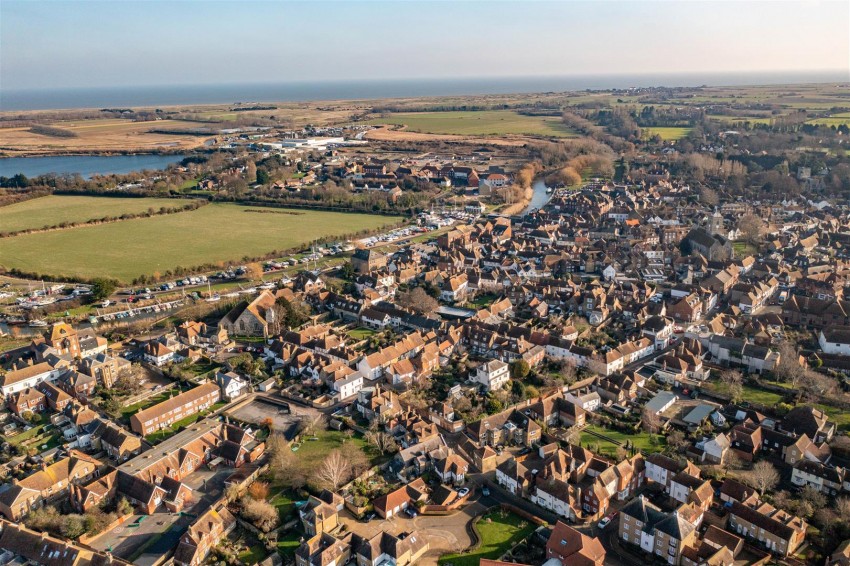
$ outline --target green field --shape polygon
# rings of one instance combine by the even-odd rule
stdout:
[[[692,129],[688,127],[653,127],[649,128],[643,128],[644,136],[651,137],[657,134],[665,141],[674,141],[686,137]]]
[[[599,445],[599,454],[611,457],[615,456],[618,446],[612,442],[607,441],[589,433],[588,431],[592,431],[605,436],[624,445],[628,441],[637,449],[646,454],[658,451],[663,447],[665,440],[663,436],[656,435],[657,445],[654,447],[650,441],[650,434],[646,432],[642,432],[635,434],[628,434],[601,427],[596,425],[590,424],[583,429],[581,435],[581,443],[584,448]]]
[[[839,127],[837,126],[845,125],[850,126],[850,113],[846,112],[844,113],[838,113],[825,118],[818,118],[807,121],[808,124],[814,124],[832,126]]]
[[[525,116],[512,111],[451,111],[447,112],[397,113],[368,122],[375,125],[387,124],[398,125],[406,125],[409,131],[439,134],[475,135],[494,135],[517,134],[564,137],[571,137],[576,135],[561,122],[561,118],[557,116]]]
[[[502,511],[497,511],[484,516],[475,524],[481,538],[480,545],[475,549],[467,553],[443,555],[438,561],[439,565],[468,566],[478,566],[481,559],[498,559],[517,544],[528,537],[535,530],[535,525],[514,514]]]
[[[307,244],[318,238],[376,229],[400,221],[398,217],[318,211],[293,211],[283,215],[284,209],[263,209],[226,204],[211,204],[193,211],[43,233],[21,235],[0,240],[0,264],[7,269],[13,268],[55,276],[73,276],[85,278],[105,276],[128,282],[143,274],[163,273],[179,266],[190,267],[208,263],[240,262],[244,256],[257,256],[277,250],[283,250]],[[252,213],[247,210],[264,210],[270,213]]]
[[[57,225],[63,222],[80,222],[112,216],[118,216],[128,213],[133,214],[145,212],[150,208],[157,210],[161,207],[176,207],[185,206],[189,202],[172,199],[142,198],[120,198],[81,196],[49,195],[0,208],[0,231],[13,232],[29,229],[37,229]]]

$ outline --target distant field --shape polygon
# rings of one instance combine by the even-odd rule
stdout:
[[[843,113],[838,113],[825,118],[818,118],[810,120],[806,123],[813,124],[824,125],[837,127],[841,125],[850,126],[850,112]]]
[[[770,124],[772,118],[747,116],[747,117],[716,115],[710,115],[709,118],[715,120],[727,123],[745,122],[749,122],[753,124]]]
[[[149,133],[151,129],[164,130],[182,130],[200,127],[203,124],[170,120],[164,120],[145,122],[117,119],[98,119],[90,120],[56,121],[46,125],[75,133],[77,137],[62,138],[43,135],[30,132],[28,127],[2,128],[0,133],[3,149],[10,152],[51,153],[66,151],[93,151],[118,150],[149,151],[157,149],[185,149],[197,147],[205,141],[206,137],[177,134]]]
[[[689,134],[692,128],[687,127],[652,127],[650,128],[644,128],[645,135],[650,137],[658,134],[664,141],[674,141],[683,138]]]
[[[397,113],[368,122],[375,125],[385,124],[398,125],[406,125],[409,131],[438,134],[471,135],[494,135],[517,134],[562,137],[571,137],[575,135],[571,130],[561,123],[560,116],[525,116],[512,111],[492,111],[466,112],[452,111],[447,112]]]
[[[127,283],[140,275],[166,271],[179,266],[190,267],[206,263],[240,262],[243,256],[255,256],[306,244],[320,237],[347,234],[366,229],[375,229],[399,221],[398,217],[318,211],[288,211],[296,214],[258,213],[245,212],[258,208],[224,204],[211,204],[193,211],[65,230],[17,236],[0,240],[0,263],[4,267],[57,276],[61,275],[88,278],[106,275]],[[284,212],[283,208],[262,210]]]
[[[29,229],[35,229],[56,225],[62,222],[84,222],[89,220],[125,214],[145,213],[150,207],[157,211],[160,207],[179,207],[187,202],[173,199],[122,198],[79,196],[49,195],[0,208],[0,231],[11,232]]]

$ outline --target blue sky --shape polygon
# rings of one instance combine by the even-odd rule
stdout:
[[[53,1],[1,0],[0,5],[0,86],[4,89],[279,82],[325,80],[612,74],[847,70],[850,66],[850,1],[738,1],[450,2],[406,1],[289,2]]]

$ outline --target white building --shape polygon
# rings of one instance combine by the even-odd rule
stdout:
[[[837,355],[850,356],[850,330],[845,327],[831,327],[820,331],[818,340],[820,347],[824,353]]]
[[[510,379],[509,365],[501,360],[494,359],[478,367],[476,373],[472,375],[472,380],[482,384],[487,391],[497,390],[502,388]]]

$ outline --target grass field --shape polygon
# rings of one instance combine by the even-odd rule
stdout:
[[[639,450],[645,453],[649,453],[654,452],[664,445],[664,437],[656,434],[657,445],[653,446],[650,440],[650,434],[643,432],[636,434],[627,434],[590,424],[581,432],[581,442],[583,447],[599,445],[599,451],[601,455],[615,456],[618,446],[591,434],[586,431],[592,431],[622,443],[623,445],[628,441]]]
[[[251,213],[246,211],[259,209],[227,204],[210,204],[194,211],[44,233],[22,235],[0,240],[0,262],[4,268],[14,268],[56,276],[74,276],[86,278],[105,276],[128,282],[143,274],[163,273],[179,266],[190,267],[208,263],[241,262],[241,258],[301,246],[318,238],[375,229],[397,222],[399,217],[317,211],[290,211],[295,214],[277,214],[284,209],[268,209],[271,213]]]
[[[157,210],[161,207],[178,207],[188,203],[174,199],[140,198],[117,198],[105,197],[48,195],[43,197],[29,200],[0,208],[0,231],[9,232],[53,226],[65,222],[84,222],[90,220],[129,213],[133,214],[145,212],[150,208]]]
[[[818,118],[807,121],[808,124],[814,124],[832,126],[839,127],[837,126],[845,125],[850,126],[850,112],[846,112],[844,113],[837,113],[825,118]]]
[[[644,133],[647,137],[651,137],[657,134],[665,141],[674,141],[686,137],[692,129],[688,127],[652,127],[643,129]]]
[[[514,514],[502,511],[497,511],[484,516],[477,522],[476,526],[481,538],[481,545],[470,553],[448,554],[441,557],[438,562],[440,565],[467,566],[478,566],[481,559],[497,559],[531,534],[535,528],[533,524]]]
[[[439,134],[476,135],[494,135],[517,134],[564,137],[571,137],[575,135],[572,131],[561,123],[561,119],[556,116],[525,116],[512,111],[451,111],[445,112],[403,113],[393,114],[385,118],[374,119],[369,123],[377,125],[382,124],[406,125],[409,131]]]

